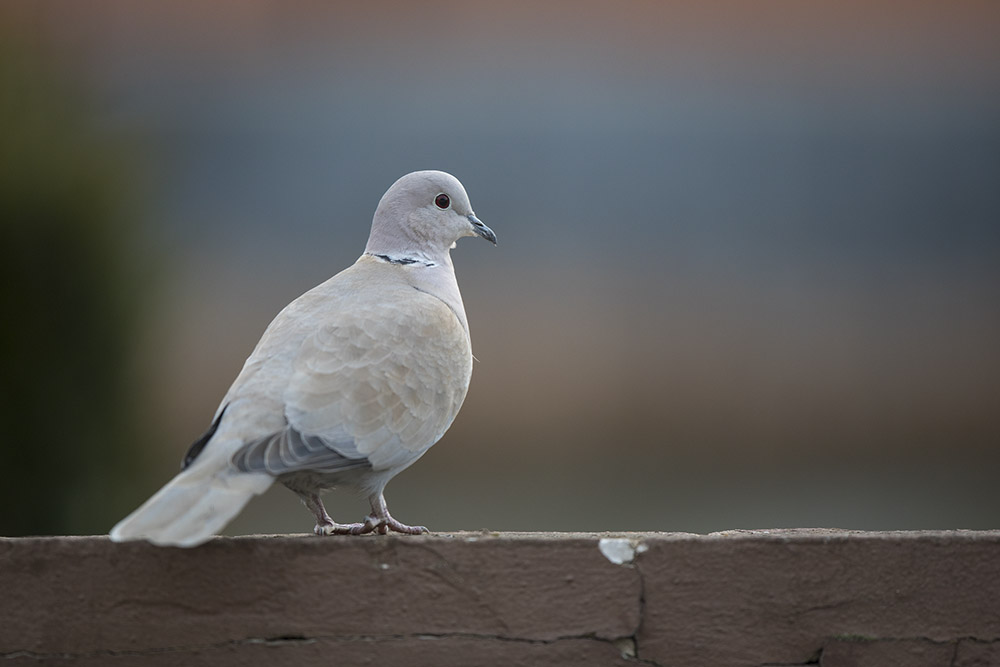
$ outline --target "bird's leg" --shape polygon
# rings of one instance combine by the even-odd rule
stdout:
[[[381,534],[385,534],[390,531],[406,534],[421,534],[430,532],[425,526],[410,526],[402,523],[395,519],[389,514],[383,493],[380,493],[369,496],[372,512],[365,522],[365,526],[371,525],[372,527],[362,532],[374,530]]]
[[[332,533],[336,524],[328,514],[318,493],[314,493],[300,495],[301,500],[316,518],[317,522],[314,528],[315,535],[328,535]]]
[[[313,532],[317,535],[346,534],[353,534],[353,531],[364,528],[367,524],[338,524],[327,513],[320,497],[318,493],[310,493],[308,494],[300,494],[300,497],[308,509],[315,515],[317,522]],[[370,532],[371,528],[365,532]]]
[[[374,532],[385,534],[390,531],[407,534],[421,534],[430,532],[426,527],[406,525],[393,518],[388,511],[384,497],[381,493],[372,495],[369,499],[372,511],[363,523],[338,524],[327,513],[318,493],[301,493],[300,497],[305,505],[315,515],[317,522],[313,532],[318,535],[345,534],[359,535]]]

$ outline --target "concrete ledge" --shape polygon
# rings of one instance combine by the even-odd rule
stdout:
[[[598,534],[459,533],[424,536],[329,537],[295,536],[220,538],[193,550],[154,547],[143,543],[113,544],[104,537],[0,538],[0,658],[11,664],[294,665],[344,664],[409,665],[821,665],[828,667],[879,665],[953,666],[1000,665],[1000,531],[870,533],[832,530],[732,531],[709,535],[646,533]]]

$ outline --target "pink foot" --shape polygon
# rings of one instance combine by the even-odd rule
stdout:
[[[430,533],[426,527],[406,525],[393,518],[389,513],[383,495],[379,493],[370,497],[372,512],[362,523],[338,524],[327,514],[318,494],[303,495],[303,501],[317,517],[317,523],[313,530],[316,535],[324,536],[336,534],[360,535],[375,532],[384,535],[391,531],[396,533],[416,535]]]

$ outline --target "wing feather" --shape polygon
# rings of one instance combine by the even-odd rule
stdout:
[[[377,470],[408,466],[440,438],[455,417],[467,391],[471,368],[471,350],[466,329],[447,305],[430,295],[408,287],[386,297],[384,291],[378,303],[355,300],[350,308],[338,307],[309,335],[305,337],[296,354],[282,399],[287,427],[246,444],[232,458],[238,469],[280,475],[305,471],[331,474],[368,465]]]

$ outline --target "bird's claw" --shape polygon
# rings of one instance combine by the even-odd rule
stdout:
[[[359,531],[366,525],[361,523],[339,524],[332,521],[319,523],[314,527],[314,533],[319,536],[326,536],[336,534],[359,534]]]
[[[317,524],[314,529],[315,535],[326,536],[336,534],[362,535],[374,532],[378,534],[384,535],[391,531],[403,534],[427,534],[431,531],[423,526],[412,526],[404,524],[389,516],[382,518],[370,514],[363,523],[339,524],[332,521]]]
[[[414,535],[419,534],[430,534],[429,529],[424,526],[412,526],[401,523],[390,516],[381,527],[380,533],[385,534],[387,529],[395,532]]]

